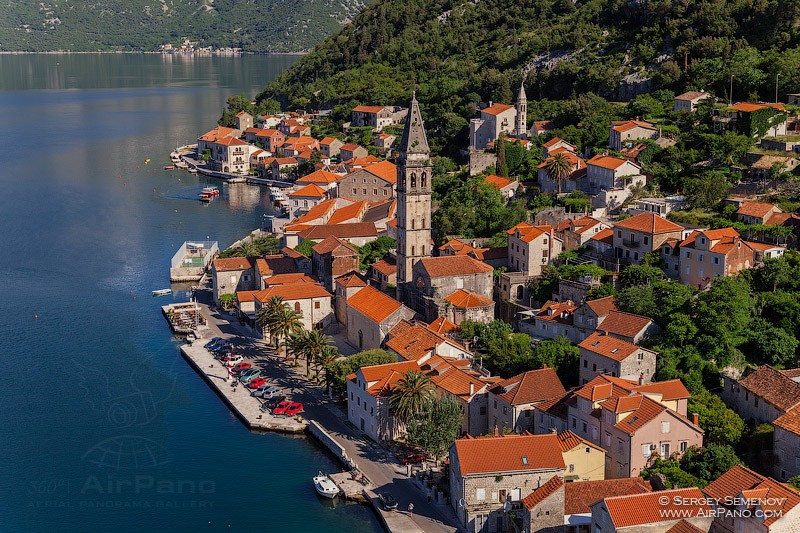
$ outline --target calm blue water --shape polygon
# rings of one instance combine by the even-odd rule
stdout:
[[[283,57],[167,59],[154,55],[0,56],[0,352],[6,361],[0,376],[0,531],[317,531],[376,531],[378,527],[370,509],[355,505],[326,506],[314,493],[309,480],[319,470],[338,470],[338,466],[309,439],[249,433],[180,356],[158,309],[170,298],[153,299],[151,290],[168,286],[169,258],[182,241],[212,238],[224,246],[259,225],[269,201],[259,189],[247,186],[225,187],[222,199],[204,207],[195,199],[204,181],[181,171],[163,171],[170,150],[213,126],[229,94],[251,95],[295,59]]]

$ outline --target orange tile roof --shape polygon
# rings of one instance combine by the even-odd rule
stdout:
[[[198,139],[199,141],[216,142],[221,139],[229,136],[235,133],[238,130],[226,127],[219,126],[202,135]]]
[[[280,250],[286,256],[293,259],[308,259],[306,256],[296,250],[288,247],[285,247]]]
[[[687,419],[670,410],[662,404],[645,396],[640,396],[641,400],[640,404],[626,417],[614,425],[614,426],[630,435],[634,435],[636,431],[643,427],[655,419],[663,412],[669,411],[682,420],[690,423]],[[629,409],[633,401],[625,402],[624,408]],[[619,411],[624,413],[629,411]]]
[[[325,198],[327,194],[325,190],[313,183],[311,183],[289,194],[288,196],[298,198],[296,197],[319,198]]]
[[[493,272],[492,267],[471,257],[470,256],[446,256],[422,258],[419,262],[424,268],[430,277],[448,277],[460,275],[466,275]]]
[[[356,223],[343,223],[332,225],[322,224],[318,225],[314,225],[309,228],[301,230],[298,234],[302,239],[321,240],[328,236],[335,236],[343,239],[357,237],[370,237],[378,235],[378,231],[374,223],[370,222],[360,222]]]
[[[459,289],[454,292],[445,298],[445,300],[451,303],[454,307],[467,309],[468,308],[486,307],[494,304],[493,300],[482,295],[463,289]]]
[[[256,259],[255,263],[259,273],[262,277],[270,275],[294,273],[298,272],[296,264],[294,260],[283,255],[271,255]]]
[[[651,124],[644,121],[638,121],[633,120],[629,121],[625,121],[612,125],[612,129],[619,132],[623,132],[627,131],[636,127],[639,127],[656,131],[658,130]]]
[[[388,161],[381,161],[364,167],[364,170],[376,176],[389,183],[395,184],[397,180],[397,166]]]
[[[401,362],[396,362],[378,365],[374,365],[362,367],[357,371],[361,373],[365,381],[370,382],[379,381],[392,371],[403,373],[409,370],[420,370],[419,365],[414,361],[405,361]]]
[[[432,331],[441,335],[445,335],[449,333],[458,329],[458,326],[450,321],[444,317],[439,317],[432,322],[428,325],[428,329]]]
[[[276,274],[265,278],[265,283],[269,286],[284,285],[286,284],[303,283],[319,284],[319,280],[312,276],[307,275],[303,273],[284,273],[282,274]]]
[[[503,112],[513,108],[513,106],[502,104],[496,103],[491,106],[481,110],[482,113],[486,113],[490,115],[497,115]]]
[[[382,111],[385,107],[381,106],[376,106],[360,105],[353,108],[353,111],[357,112],[368,113],[378,113]]]
[[[343,176],[323,170],[317,170],[297,180],[297,183],[322,183],[326,184],[335,183],[342,179]]]
[[[360,222],[368,208],[368,203],[365,199],[361,201],[357,201],[336,210],[331,216],[327,223],[328,224],[336,224],[343,223],[350,221]]]
[[[370,266],[377,271],[387,276],[395,275],[397,270],[396,261],[389,256],[374,263]]]
[[[498,190],[500,190],[512,183],[510,179],[493,174],[491,174],[485,178],[485,182],[493,186]]]
[[[447,254],[450,255],[465,255],[474,249],[472,246],[457,239],[452,239],[438,248],[441,252],[449,248],[452,249],[455,254]]]
[[[652,319],[642,316],[620,311],[611,311],[603,322],[597,328],[597,330],[626,337],[633,338],[653,323]]]
[[[259,291],[238,291],[234,294],[236,294],[237,301],[242,302],[251,302],[255,300],[255,294]]]
[[[299,162],[293,157],[284,157],[280,158],[274,158],[274,161],[278,163],[278,165],[295,165]]]
[[[698,98],[702,96],[712,96],[708,93],[699,91],[688,91],[684,93],[675,97],[675,100],[690,101]]]
[[[707,503],[699,488],[694,487],[690,488],[678,489],[604,498],[602,502],[605,506],[615,527],[620,528],[646,524],[651,524],[665,522],[665,512],[675,513],[675,516],[682,516],[688,518],[699,516],[710,516],[711,506]]]
[[[257,135],[257,137],[264,137],[268,138],[276,136],[283,136],[284,134],[278,130],[269,128],[262,128]]]
[[[368,285],[367,281],[359,272],[352,271],[352,272],[336,278],[335,281],[337,285],[341,285],[344,287],[364,287]]]
[[[540,470],[563,470],[565,465],[558,441],[557,436],[553,434],[541,435],[510,435],[495,437],[465,438],[455,440],[455,445],[461,474],[465,475],[504,472]]]
[[[363,148],[359,145],[354,143],[349,143],[345,144],[340,148],[342,151],[351,152],[358,149],[359,148]]]
[[[750,216],[764,218],[777,208],[775,204],[751,201],[744,201],[736,212],[739,215]]]
[[[780,245],[774,245],[762,243],[747,241],[743,241],[747,246],[754,250],[763,251],[784,248],[784,246]]]
[[[476,394],[480,394],[486,385],[484,381],[466,365],[461,364],[462,368],[459,368],[458,361],[465,361],[463,360],[445,360],[437,364],[435,369],[427,373],[432,383],[437,387],[453,395],[468,401]],[[431,358],[422,367],[432,364]]]
[[[431,331],[422,325],[416,323],[412,323],[406,320],[401,320],[389,333],[390,339],[386,342],[386,346],[397,353],[406,360],[416,360],[435,351],[436,347],[444,341],[442,337]]]
[[[672,380],[649,383],[650,384],[637,385],[634,390],[645,395],[652,394],[661,395],[662,400],[667,401],[679,399],[687,399],[691,397],[690,392],[686,388],[680,379],[674,379]]]
[[[672,232],[678,232],[684,229],[682,227],[666,219],[650,213],[642,213],[615,223],[614,227],[654,234]]]
[[[512,405],[532,403],[562,395],[566,392],[554,369],[549,367],[525,372],[499,382],[490,389],[491,393],[498,396]]]
[[[702,529],[683,519],[682,519],[664,533],[706,533],[706,530]]]
[[[590,159],[587,163],[587,165],[593,165],[608,169],[615,170],[626,163],[630,163],[638,167],[640,166],[626,159],[620,158],[614,156],[602,155],[598,154]]]
[[[588,301],[584,304],[590,309],[599,317],[606,316],[613,311],[618,311],[614,296],[608,296],[606,297]]]
[[[328,236],[312,247],[313,252],[321,255],[334,252],[338,250],[340,253],[335,255],[342,256],[358,255],[358,251],[349,243],[334,236]]]
[[[592,504],[606,497],[620,496],[646,493],[650,492],[649,482],[637,477],[575,482],[565,484],[564,501],[564,515],[585,514],[590,514]]]
[[[519,232],[519,236],[518,238],[524,242],[529,243],[538,237],[547,233],[548,233],[551,228],[550,226],[534,226],[526,222],[518,224],[506,232],[510,235],[515,235]]]
[[[620,362],[631,356],[639,350],[638,346],[611,336],[595,332],[580,343],[578,346],[583,349]]]
[[[601,241],[606,242],[609,244],[613,244],[613,237],[614,233],[612,228],[605,228],[591,237],[590,240]]]
[[[370,286],[366,286],[347,300],[347,305],[376,323],[382,323],[391,315],[402,307],[401,303],[385,294]]]
[[[563,302],[556,302],[548,300],[548,301],[544,303],[535,316],[536,319],[569,324],[573,324],[573,314],[576,309],[574,302],[567,300]]]
[[[767,107],[772,107],[781,111],[785,111],[783,104],[777,103],[754,103],[742,102],[730,106],[730,109],[738,111],[750,113]]]
[[[303,224],[322,218],[327,215],[336,207],[337,198],[331,198],[322,201],[313,207],[307,212],[294,220],[290,226],[294,226],[298,224]]]
[[[529,495],[522,500],[523,505],[529,510],[531,510],[547,498],[556,492],[565,485],[559,476],[554,476],[547,482],[536,489]]]
[[[588,441],[589,440],[584,439],[570,431],[565,431],[557,434],[559,445],[562,452],[566,452],[573,449],[578,446],[588,446],[596,449],[605,452],[603,448]]]
[[[800,493],[787,486],[772,479],[761,475],[743,466],[736,465],[705,487],[704,492],[707,496],[721,502],[730,501],[742,494],[746,494],[750,491],[757,490],[762,494],[761,499],[765,498],[776,501],[777,505],[771,506],[765,502],[765,509],[770,506],[770,510],[782,512],[776,512],[763,521],[764,525],[769,526],[798,505],[800,501]]]
[[[214,267],[216,271],[228,271],[245,270],[253,268],[253,261],[251,258],[241,257],[232,257],[230,258],[218,258],[214,260]]]
[[[587,165],[585,160],[574,153],[565,149],[559,148],[549,153],[549,157],[536,168],[542,169],[546,169],[549,162],[553,160],[553,156],[560,153],[563,153],[566,159],[572,166],[571,172],[579,171],[585,169]]]
[[[763,365],[755,369],[739,380],[739,384],[753,394],[760,397],[780,410],[786,412],[800,404],[800,385],[785,374],[768,365]]]
[[[723,243],[731,243],[740,235],[734,228],[731,227],[727,228],[722,228],[714,230],[695,230],[685,239],[679,243],[679,246],[684,247],[690,247],[695,248],[697,238],[703,235],[710,241],[720,241]],[[709,250],[714,251],[714,245]]]
[[[296,300],[327,297],[333,297],[321,284],[301,283],[271,286],[263,290],[256,293],[255,298],[262,303],[267,302],[273,297],[279,296],[286,300]]]

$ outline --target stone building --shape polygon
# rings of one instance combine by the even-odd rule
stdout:
[[[418,102],[413,96],[398,151],[396,176],[397,192],[397,280],[398,296],[401,302],[408,302],[414,267],[422,259],[429,255],[432,247],[431,234],[431,225],[432,165],[430,159],[430,152]]]
[[[535,434],[535,423],[537,412],[537,405],[546,400],[565,394],[565,389],[552,367],[522,373],[502,381],[489,388],[488,415],[488,426],[492,428],[496,427],[502,430],[509,429],[517,433],[529,432]]]
[[[685,112],[694,112],[701,101],[712,96],[712,95],[703,91],[689,91],[680,95],[679,95],[674,98],[673,111],[678,112],[684,111]]]
[[[335,279],[335,283],[336,287],[334,303],[336,321],[347,330],[347,300],[362,288],[368,285],[367,281],[359,272],[351,272]]]
[[[784,482],[800,475],[800,407],[795,407],[773,421],[774,430],[773,437],[773,453],[775,460],[774,471],[776,478]]]
[[[389,161],[383,161],[371,164],[350,173],[340,180],[338,187],[338,197],[354,201],[360,201],[365,200],[371,203],[385,201],[395,198],[395,187],[397,179],[397,167]]]
[[[508,231],[508,257],[510,270],[522,272],[528,276],[537,276],[541,274],[543,268],[549,265],[563,250],[563,241],[555,235],[552,226],[535,226],[526,222],[521,222]]]
[[[351,115],[351,126],[356,127],[372,127],[377,133],[387,126],[400,124],[407,114],[408,110],[404,108],[393,106],[376,106],[360,105],[353,108]]]
[[[417,261],[413,268],[413,284],[406,291],[406,300],[412,308],[424,316],[429,323],[440,316],[446,316],[445,298],[462,289],[481,296],[490,300],[493,293],[493,268],[488,265],[468,256],[454,256],[426,257]],[[398,283],[400,283],[400,272],[398,268]]]
[[[609,147],[613,150],[620,151],[625,143],[643,139],[658,139],[660,135],[659,130],[653,124],[639,120],[629,120],[627,121],[613,121],[609,129]]]
[[[254,259],[241,257],[234,258],[217,258],[212,263],[212,291],[215,304],[219,306],[220,296],[227,294],[234,294],[239,291],[250,291],[258,288],[258,281],[255,271]]]
[[[254,315],[257,316],[262,306],[268,302],[274,297],[282,298],[285,306],[293,310],[299,317],[304,330],[320,329],[327,330],[335,320],[333,312],[332,295],[319,284],[305,283],[293,283],[293,284],[270,286],[254,294]]]
[[[768,365],[763,365],[748,372],[740,379],[723,374],[723,389],[720,394],[721,398],[729,408],[733,410],[747,422],[756,425],[764,423],[771,423],[791,410],[800,405],[800,369],[778,370]]]
[[[697,487],[615,496],[606,496],[591,505],[591,523],[587,531],[607,533],[683,533],[706,532],[710,530],[713,514],[709,501]]]
[[[469,533],[506,531],[510,529],[508,511],[522,512],[524,498],[555,476],[563,478],[565,465],[557,435],[513,435],[457,439],[449,451],[451,504],[461,526]]]
[[[359,268],[359,252],[349,243],[334,236],[329,236],[312,248],[312,272],[331,293],[334,289],[334,282],[336,278]]]
[[[486,323],[491,322],[494,318],[494,313],[495,303],[492,299],[476,293],[463,289],[459,289],[443,299],[447,318],[458,326],[463,320],[469,320]]]
[[[580,354],[579,378],[582,385],[602,374],[609,374],[613,377],[621,377],[625,379],[635,380],[642,384],[651,382],[655,372],[657,355],[655,352],[602,333],[594,333],[579,344]]]
[[[360,289],[347,300],[346,320],[347,326],[347,342],[360,351],[380,348],[389,332],[402,320],[410,320],[414,315],[414,311],[406,307],[399,302],[370,286],[366,286]]]
[[[507,105],[489,102],[490,105],[480,111],[480,118],[470,120],[470,149],[484,150],[489,143],[498,139],[501,134],[512,135],[516,129],[516,120],[517,112],[514,106]]]

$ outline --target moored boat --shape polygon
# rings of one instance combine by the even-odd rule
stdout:
[[[164,170],[168,170],[170,171],[175,169],[175,166],[173,165],[169,165],[164,167]]]
[[[172,290],[168,288],[164,288],[166,289],[161,289],[152,291],[152,295],[155,296],[160,296],[170,294],[172,293]]]
[[[209,187],[204,187],[201,192],[201,195],[212,196],[217,196],[221,193],[220,192],[219,188],[214,186],[207,186]]]
[[[332,480],[326,475],[320,472],[317,476],[313,478],[314,486],[317,493],[326,498],[334,498],[339,494],[340,490]]]

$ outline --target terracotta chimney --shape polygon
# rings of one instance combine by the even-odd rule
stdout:
[[[499,435],[499,430],[497,425],[495,425],[493,433],[493,436],[498,437]]]
[[[692,423],[695,425],[699,425],[699,414],[697,413],[692,413]]]
[[[474,395],[474,383],[470,382],[469,385],[469,393],[470,397]]]
[[[644,384],[644,375],[641,371],[638,379],[638,383],[640,386]]]

